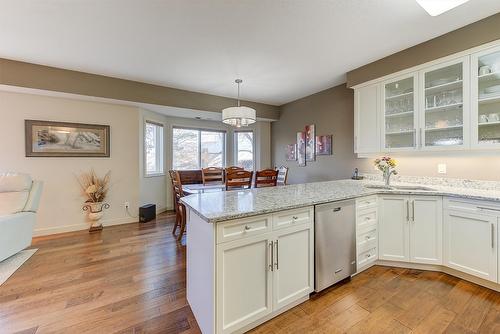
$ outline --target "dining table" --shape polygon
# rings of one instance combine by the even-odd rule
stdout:
[[[186,196],[188,195],[215,192],[225,191],[226,189],[225,184],[206,184],[208,185],[200,184],[187,184],[182,186],[183,191]]]

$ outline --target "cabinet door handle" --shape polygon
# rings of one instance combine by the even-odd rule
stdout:
[[[247,225],[244,226],[246,227],[244,227],[246,231],[251,230],[251,226]]]
[[[414,128],[413,131],[413,146],[415,149],[417,145],[416,134],[416,128]]]
[[[491,246],[494,250],[495,245],[494,242],[495,237],[494,239],[494,224],[491,224]]]
[[[276,260],[275,264],[276,266],[276,270],[279,270],[279,240],[277,240],[275,241],[276,249]]]
[[[420,129],[420,146],[422,149],[423,145],[423,131],[421,127]]]
[[[270,262],[269,267],[270,271],[273,271],[274,265],[274,242],[272,241],[270,241],[269,245],[270,249],[269,254],[270,252]]]
[[[409,222],[409,200],[406,200],[406,209],[407,213],[406,218],[407,222]]]
[[[412,221],[415,222],[415,202],[416,201],[412,200]]]

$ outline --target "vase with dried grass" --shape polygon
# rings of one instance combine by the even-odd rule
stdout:
[[[110,205],[104,201],[107,195],[109,189],[110,175],[110,170],[102,178],[98,176],[92,168],[89,172],[82,173],[78,178],[79,183],[84,197],[86,198],[85,203],[82,209],[87,212],[88,219],[91,225],[89,231],[89,232],[93,232],[102,230],[102,224],[100,221],[104,214],[104,209],[109,209]]]

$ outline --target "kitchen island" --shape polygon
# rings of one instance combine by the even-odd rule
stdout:
[[[244,332],[308,299],[314,287],[314,205],[357,198],[357,227],[364,228],[369,242],[358,259],[370,259],[369,265],[376,259],[395,261],[393,265],[405,265],[413,262],[422,265],[435,265],[434,271],[446,266],[497,283],[497,266],[498,252],[496,244],[496,219],[493,227],[493,215],[478,218],[468,215],[456,216],[461,204],[470,205],[462,200],[468,200],[479,209],[478,200],[484,200],[490,213],[500,210],[500,191],[494,187],[462,187],[436,184],[429,188],[405,184],[400,189],[384,189],[379,182],[342,180],[257,189],[192,195],[181,199],[188,209],[187,236],[187,298],[203,333],[225,333]],[[467,262],[469,257],[459,258],[463,251],[456,250],[463,242],[463,238],[470,238],[470,230],[459,229],[473,224],[479,228],[478,243],[473,245],[489,257],[476,267]],[[457,242],[442,237],[444,197],[451,233]],[[409,249],[410,232],[416,238],[423,234],[425,239],[411,244],[421,245],[421,249]],[[369,230],[378,220],[378,205],[384,222],[380,230]],[[448,242],[449,259],[442,257],[442,242]],[[489,237],[494,247],[482,247]],[[377,237],[379,233],[384,233],[383,244]]]

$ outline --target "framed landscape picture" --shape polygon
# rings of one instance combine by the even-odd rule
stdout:
[[[319,135],[321,136],[316,136],[316,154],[319,155],[331,155],[332,153],[332,135]]]
[[[289,161],[296,161],[297,159],[297,144],[288,144],[286,148],[286,160]]]
[[[298,166],[305,166],[306,164],[306,144],[305,140],[306,136],[305,137],[305,132],[298,132],[297,135],[297,160]]]
[[[25,120],[25,135],[26,157],[110,157],[110,127],[106,125],[87,124],[59,122],[36,120]]]
[[[306,143],[306,161],[314,161],[315,159],[315,148],[316,150],[315,143],[315,125],[308,125],[305,127]]]

